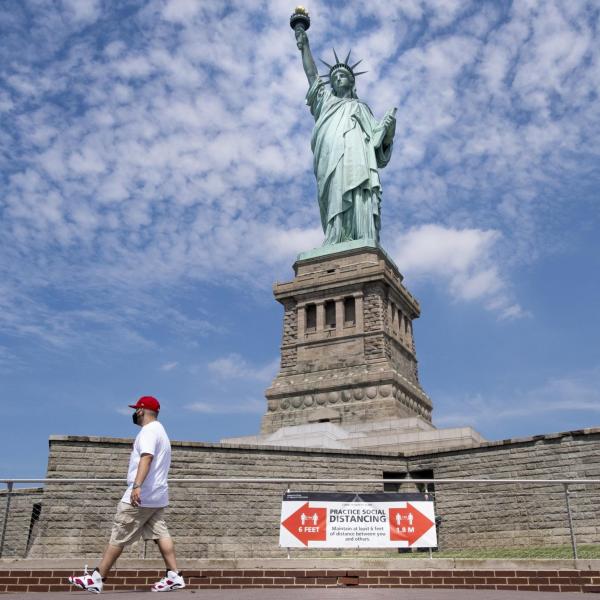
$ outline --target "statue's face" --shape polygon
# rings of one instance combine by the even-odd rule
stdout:
[[[337,96],[345,96],[349,92],[351,92],[353,85],[353,81],[351,76],[348,72],[343,69],[339,69],[335,71],[331,79],[331,83],[334,91]]]

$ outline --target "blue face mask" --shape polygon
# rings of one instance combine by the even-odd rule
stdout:
[[[133,423],[136,425],[138,425],[138,421],[139,419],[138,415],[137,410],[133,413],[132,417]]]

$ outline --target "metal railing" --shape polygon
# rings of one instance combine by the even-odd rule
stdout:
[[[548,531],[548,548],[561,547],[556,541],[563,541],[568,536],[553,532],[567,529],[572,559],[578,559],[577,526],[585,532],[584,543],[600,556],[600,512],[598,508],[599,489],[587,496],[586,489],[600,486],[600,479],[432,479],[404,478],[392,479],[370,478],[283,478],[279,477],[265,478],[208,478],[169,478],[172,494],[172,504],[181,516],[182,522],[191,516],[188,509],[177,509],[178,493],[224,487],[228,490],[210,492],[220,498],[225,493],[238,493],[248,486],[263,486],[251,489],[259,494],[265,489],[271,515],[277,515],[279,494],[294,487],[303,491],[316,487],[320,491],[337,491],[342,486],[352,485],[352,491],[361,492],[368,488],[396,485],[404,492],[409,485],[429,495],[436,501],[436,514],[440,515],[441,527],[447,529],[444,553],[460,555],[460,548],[470,536],[480,539],[485,537],[487,529],[494,540],[502,539],[503,525],[508,532],[507,521],[524,519],[527,527],[525,532],[535,532],[536,539],[544,538],[538,531]],[[11,503],[18,500],[21,504],[17,511],[23,527],[29,530],[22,532],[20,551],[14,543],[10,555],[27,556],[36,535],[35,526],[42,520],[42,532],[52,527],[53,509],[63,511],[69,508],[76,514],[76,508],[93,506],[89,487],[120,486],[120,491],[127,481],[123,478],[55,478],[0,479],[6,487],[0,494],[5,496],[3,515],[0,531],[0,558],[4,557],[9,536],[11,520]],[[497,505],[498,501],[491,502],[495,488],[512,495],[500,502],[501,507],[490,509],[499,513],[488,520],[481,517],[476,525],[469,524],[469,515],[475,515],[487,503]],[[553,507],[550,518],[560,522],[564,510],[564,523],[556,523],[556,527],[538,528],[544,517],[540,512],[549,506]],[[66,498],[59,490],[62,485],[77,486]],[[110,509],[96,508],[98,516],[103,511],[103,521],[109,523]],[[21,486],[41,483],[44,487],[33,490]],[[195,497],[199,503],[205,500],[209,491]],[[33,507],[27,524],[28,506]],[[278,531],[278,519],[271,524]],[[536,503],[535,496],[545,499]],[[562,508],[558,507],[560,495]],[[457,507],[465,504],[463,511]]]

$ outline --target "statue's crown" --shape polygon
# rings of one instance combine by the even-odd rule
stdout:
[[[362,59],[357,62],[353,65],[350,65],[350,60],[351,50],[349,51],[347,56],[344,61],[340,61],[334,48],[333,47],[333,52],[335,59],[335,64],[331,65],[324,61],[325,60],[320,59],[323,64],[329,68],[329,73],[321,75],[323,77],[327,79],[331,79],[335,71],[342,69],[347,71],[352,77],[354,80],[358,76],[367,72],[368,71],[356,72],[354,70],[362,61]]]

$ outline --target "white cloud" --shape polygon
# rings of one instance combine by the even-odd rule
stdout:
[[[482,427],[488,426],[504,421],[528,419],[540,419],[552,414],[563,415],[567,419],[575,413],[589,413],[600,421],[600,368],[593,369],[550,379],[541,386],[527,390],[515,390],[512,395],[505,395],[501,398],[494,397],[488,398],[481,395],[458,399],[446,398],[443,403],[447,406],[461,406],[462,410],[445,415],[435,419],[436,426],[451,426],[470,425]]]
[[[0,373],[9,373],[21,368],[23,364],[15,354],[5,346],[0,345]]]
[[[486,257],[501,235],[496,231],[486,231],[474,229],[462,229],[446,228],[440,225],[430,224],[411,229],[398,239],[397,260],[402,269],[412,273],[462,273],[470,270],[477,266],[481,259]]]
[[[187,280],[267,288],[299,252],[322,243],[309,146],[312,119],[304,104],[306,82],[287,18],[288,9],[280,3],[232,3],[226,12],[221,2],[152,1],[123,21],[98,1],[66,0],[60,5],[39,0],[30,22],[15,22],[1,50],[7,85],[0,92],[0,110],[8,111],[8,129],[0,133],[0,144],[12,154],[0,156],[6,175],[0,238],[19,252],[0,255],[0,276],[31,302],[10,307],[10,313],[24,335],[58,336],[59,324],[44,296],[49,284],[89,300],[99,287],[116,291],[112,302],[94,308],[107,322],[127,291],[134,305],[148,288],[166,290]],[[400,243],[389,247],[403,271],[442,279],[454,299],[476,301],[509,318],[523,314],[510,286],[510,267],[552,251],[561,225],[555,206],[574,202],[569,183],[576,178],[598,184],[598,169],[584,169],[578,153],[585,152],[590,162],[600,154],[599,107],[600,55],[584,3],[566,8],[563,2],[513,3],[504,15],[479,3],[416,1],[347,4],[343,9],[317,2],[311,10],[318,26],[309,30],[315,54],[327,58],[332,43],[341,49],[350,37],[369,74],[359,80],[359,93],[379,117],[389,106],[399,106],[394,158],[381,176],[384,189],[383,232],[405,230]],[[106,37],[105,19],[114,19]],[[423,30],[411,26],[425,18]],[[45,56],[43,72],[39,66],[39,54]]]
[[[160,370],[163,371],[167,372],[171,371],[177,367],[179,363],[175,361],[173,362],[169,362],[165,363],[160,366]]]
[[[294,259],[296,255],[304,251],[321,246],[323,239],[323,232],[320,226],[308,229],[291,228],[287,230],[280,229],[276,229],[266,232],[265,246],[263,248],[267,255],[276,261],[281,262],[286,259]]]
[[[74,21],[84,23],[89,23],[96,20],[100,14],[100,0],[62,0],[63,4]]]
[[[494,247],[501,237],[498,231],[473,229],[456,229],[433,224],[413,228],[397,237],[393,256],[400,270],[407,276],[415,279],[424,278],[444,282],[455,299],[471,301],[476,300],[483,300],[489,309],[497,311],[504,317],[512,317],[523,316],[523,311],[515,304],[511,302],[507,285],[500,275],[493,256]]]
[[[274,359],[265,365],[259,367],[251,366],[240,354],[232,353],[227,356],[216,359],[208,364],[208,369],[219,378],[224,379],[243,379],[254,380],[264,382],[270,382],[276,375],[279,365],[279,358]]]
[[[186,405],[185,408],[192,412],[204,414],[211,414],[215,415],[222,414],[261,414],[265,412],[266,408],[266,404],[265,400],[248,399],[242,402],[234,403],[219,401],[221,402],[213,402],[199,401]]]
[[[188,22],[194,18],[201,8],[201,4],[196,0],[168,0],[163,9],[163,17],[167,20],[182,23]]]

